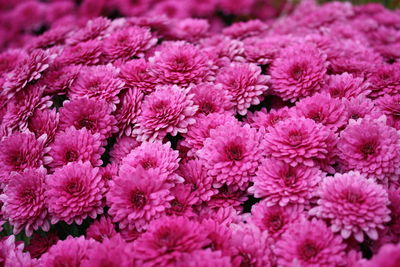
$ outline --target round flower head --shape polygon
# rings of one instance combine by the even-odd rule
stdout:
[[[140,143],[136,141],[136,139],[132,137],[127,136],[123,136],[119,138],[117,138],[116,142],[109,153],[111,160],[111,162],[119,164],[125,156],[127,156],[132,150],[140,145]]]
[[[29,245],[24,250],[28,251],[32,258],[40,258],[43,254],[47,252],[49,248],[56,244],[59,239],[57,235],[53,232],[49,232],[46,236],[42,236],[38,233],[34,233],[31,239]]]
[[[378,65],[375,70],[371,76],[368,80],[370,83],[370,88],[372,91],[370,95],[371,97],[375,98],[380,96],[384,96],[386,94],[392,95],[396,95],[400,93],[400,73],[398,64],[393,65]]]
[[[84,259],[87,259],[88,255],[88,250],[93,247],[96,243],[93,239],[87,240],[83,237],[76,237],[68,236],[66,240],[60,240],[54,245],[40,258],[40,262],[42,266],[61,266],[65,265],[70,266],[80,266]]]
[[[271,88],[274,94],[278,95],[284,100],[289,100],[293,102],[302,97],[309,96],[318,91],[319,91],[324,83],[327,64],[325,60],[327,55],[322,54],[317,48],[309,44],[291,46],[281,51],[281,54],[274,61],[270,69],[271,81]]]
[[[118,130],[116,126],[116,119],[111,114],[111,108],[104,100],[100,100],[84,98],[78,98],[71,101],[65,101],[59,111],[60,115],[60,130],[64,130],[72,126],[78,130],[84,128],[85,128],[93,135],[97,133],[101,135],[101,139],[105,140]]]
[[[291,205],[283,207],[279,206],[275,206],[269,207],[265,201],[262,201],[252,206],[251,212],[251,216],[249,220],[253,223],[262,231],[267,231],[269,236],[270,237],[275,240],[278,240],[280,236],[284,233],[291,224],[305,218],[303,211],[303,207],[298,205]]]
[[[66,38],[70,35],[71,31],[74,27],[69,25],[67,26],[63,25],[59,25],[51,28],[36,38],[31,41],[28,45],[28,49],[34,49],[38,48],[42,49],[46,49],[60,45],[64,45],[65,43]]]
[[[5,188],[3,193],[0,197],[3,203],[2,210],[4,217],[8,219],[13,228],[14,234],[17,234],[24,229],[27,236],[31,236],[33,231],[41,228],[45,231],[49,231],[50,225],[48,219],[47,210],[45,206],[44,192],[45,190],[44,180],[46,173],[46,169],[43,168],[39,169],[26,169],[21,173],[13,173],[8,184]]]
[[[302,221],[291,224],[283,235],[280,240],[278,240],[274,249],[274,253],[277,258],[277,264],[280,266],[290,266],[294,263],[300,266],[337,266],[345,263],[345,247],[340,236],[334,235],[331,230],[327,227],[323,221],[315,220],[311,221]]]
[[[157,38],[154,38],[148,29],[135,26],[124,28],[117,31],[110,36],[104,40],[104,50],[107,57],[113,61],[119,59],[125,60],[130,59],[134,57],[141,57],[145,54],[142,54],[149,49],[157,43]]]
[[[277,123],[286,119],[290,118],[289,114],[289,110],[287,107],[285,107],[278,109],[272,109],[268,112],[266,108],[263,108],[259,111],[252,113],[250,111],[245,119],[246,123],[250,124],[250,126],[257,129],[262,129],[260,128],[267,130],[269,126],[270,127],[274,127]]]
[[[293,167],[290,164],[280,160],[268,158],[262,161],[254,179],[253,177],[254,185],[247,190],[258,198],[263,198],[268,206],[272,206],[276,205],[285,206],[291,203],[305,205],[310,201],[324,176],[319,168],[306,166],[300,164]]]
[[[383,122],[377,120],[365,119],[362,119],[352,122],[347,126],[345,130],[341,132],[339,141],[337,145],[341,166],[344,171],[352,170],[356,170],[369,177],[384,181],[388,179],[398,180],[398,176],[400,173],[400,138],[396,130],[388,126]]]
[[[349,238],[352,234],[361,243],[364,239],[364,232],[373,240],[377,240],[378,236],[377,229],[383,229],[385,223],[390,221],[389,210],[387,206],[389,202],[387,193],[383,187],[377,184],[371,179],[367,179],[358,172],[351,172],[343,174],[337,174],[333,177],[326,177],[322,183],[318,193],[319,197],[318,206],[310,210],[310,214],[326,219],[330,219],[332,232],[340,232],[343,238]]]
[[[112,222],[110,218],[106,216],[102,216],[99,220],[97,220],[90,225],[86,232],[86,238],[91,238],[99,242],[103,242],[105,239],[109,239],[116,235],[117,235],[117,233],[115,229],[115,225]]]
[[[15,133],[3,139],[0,143],[0,181],[6,184],[9,179],[9,174],[14,171],[21,172],[28,168],[37,168],[44,164],[49,164],[53,158],[43,155],[49,151],[49,149],[44,147],[46,139],[46,134],[36,139],[34,135],[30,133]]]
[[[202,38],[203,38],[208,35],[210,25],[208,21],[206,19],[186,18],[187,19],[178,20],[171,28],[171,34],[177,38],[177,39],[184,40],[191,42],[195,42]]]
[[[368,95],[371,92],[368,89],[369,84],[365,82],[363,78],[359,77],[356,77],[351,74],[345,72],[341,74],[335,75],[330,75],[327,83],[324,88],[332,97],[337,98],[348,98]]]
[[[359,262],[359,266],[372,267],[380,266],[391,267],[395,267],[399,266],[400,260],[400,243],[398,244],[387,244],[382,247],[378,252],[377,254],[372,257],[373,258],[368,261],[366,260],[362,260]]]
[[[93,168],[89,162],[73,162],[61,168],[56,169],[54,173],[47,176],[46,181],[47,189],[45,193],[47,199],[47,203],[49,211],[52,216],[51,221],[54,224],[59,221],[64,221],[69,224],[74,223],[81,224],[83,220],[89,216],[94,219],[99,214],[103,213],[102,200],[105,190],[103,181],[99,173],[98,168]]]
[[[294,112],[297,116],[308,118],[313,120],[317,123],[321,123],[322,124],[331,130],[335,132],[336,131],[347,123],[347,117],[346,110],[345,106],[342,101],[338,99],[332,98],[327,94],[318,94],[305,98],[301,99],[296,105]]]
[[[148,62],[144,59],[138,59],[136,60],[131,60],[127,62],[120,67],[121,68],[120,77],[125,83],[128,88],[136,88],[145,94],[149,94],[153,92],[157,84],[157,77],[150,75],[149,71],[150,67]]]
[[[233,123],[237,121],[233,115],[228,113],[212,113],[206,116],[200,116],[196,119],[196,123],[188,127],[187,133],[183,134],[184,138],[181,142],[181,145],[190,149],[187,154],[190,156],[194,156],[197,150],[201,149],[204,145],[204,141],[210,136],[210,131],[221,125],[223,125],[229,122]]]
[[[102,140],[99,134],[90,134],[88,130],[84,128],[77,130],[71,126],[64,131],[57,134],[54,141],[51,145],[50,155],[53,159],[50,165],[53,168],[61,167],[71,162],[84,161],[88,161],[94,166],[99,166],[103,163],[101,157],[105,150],[102,146]]]
[[[164,214],[166,209],[170,207],[169,203],[173,198],[169,190],[170,185],[163,180],[154,170],[150,169],[146,170],[140,167],[127,169],[119,174],[120,175],[110,182],[110,189],[107,195],[107,201],[110,208],[109,213],[114,222],[118,222],[121,229],[129,228],[129,230],[136,229],[140,230],[145,229],[150,221],[159,217]]]
[[[174,186],[171,190],[171,193],[174,198],[170,203],[171,207],[165,211],[168,216],[176,215],[174,216],[183,216],[189,218],[197,217],[197,214],[194,213],[192,206],[198,202],[198,198],[191,192],[191,185],[187,184],[179,183]]]
[[[231,98],[236,110],[240,115],[244,115],[247,113],[247,109],[252,105],[256,105],[260,103],[260,98],[266,91],[268,89],[267,84],[270,76],[261,75],[261,68],[254,64],[244,63],[231,63],[230,65],[222,69],[217,76],[216,83],[222,84],[222,88],[227,91],[228,94]]]
[[[375,102],[377,106],[387,117],[387,124],[397,129],[398,130],[400,130],[400,95],[395,95],[393,96],[387,95],[384,96],[376,100]]]
[[[347,115],[348,119],[358,120],[358,119],[367,117],[374,118],[379,118],[379,117],[384,114],[377,108],[372,100],[368,98],[361,96],[360,97],[356,97],[348,99],[343,100],[346,107]]]
[[[229,257],[222,254],[219,250],[213,251],[209,249],[203,250],[196,250],[190,253],[182,253],[177,261],[175,266],[180,267],[228,267],[232,266],[231,261]]]
[[[253,177],[263,154],[262,147],[260,146],[261,136],[257,131],[248,125],[242,126],[236,123],[228,123],[210,131],[210,137],[205,140],[203,148],[196,153],[203,163],[209,175],[213,177],[214,181],[214,186],[220,187],[226,185],[238,186],[243,189],[246,188],[247,184]]]
[[[24,243],[17,242],[18,245],[16,245],[15,238],[14,234],[9,236],[3,237],[0,241],[0,258],[3,265],[4,266],[13,266],[17,267],[32,266],[32,262],[31,258],[28,253],[24,253],[23,251],[24,247]]]
[[[118,95],[124,85],[124,82],[118,78],[118,70],[110,65],[104,66],[95,66],[82,68],[78,77],[72,87],[70,88],[69,95],[72,99],[79,98],[83,97],[92,98],[96,100],[104,100],[112,106],[113,110],[117,109],[116,108],[115,104],[119,103]]]
[[[142,106],[142,112],[138,117],[138,122],[136,125],[136,129],[133,130],[133,135],[137,136],[138,141],[143,141],[147,140],[152,141],[164,138],[168,133],[175,137],[179,133],[186,133],[188,126],[195,123],[195,119],[193,117],[197,111],[198,107],[194,105],[192,99],[194,95],[192,94],[188,94],[188,90],[175,86],[166,86],[160,87],[153,93],[145,97]]]
[[[217,193],[212,196],[209,202],[207,202],[207,206],[212,209],[218,209],[222,208],[227,209],[234,209],[238,212],[242,211],[244,202],[248,199],[246,192],[241,190],[237,185],[233,185],[229,186],[225,184],[218,189]]]
[[[212,58],[216,66],[221,67],[228,65],[231,61],[236,62],[240,62],[244,61],[243,54],[244,50],[242,41],[235,40],[223,35],[216,35],[209,38],[204,39],[200,42],[204,51],[206,51],[207,55]]]
[[[92,40],[90,41],[84,42],[71,46],[66,46],[59,58],[58,56],[55,62],[64,65],[94,65],[99,64],[102,56],[102,43],[97,40]]]
[[[75,80],[79,73],[80,66],[60,64],[61,63],[55,63],[50,66],[46,71],[43,76],[38,82],[41,86],[45,86],[44,92],[51,95],[58,94],[66,94],[68,89],[69,89]]]
[[[226,91],[221,88],[223,86],[216,85],[209,83],[202,83],[192,88],[190,92],[194,94],[193,100],[195,105],[199,106],[197,114],[202,114],[207,115],[211,113],[225,113],[223,112],[233,113],[233,105],[230,100],[231,98]]]
[[[204,52],[195,46],[184,42],[171,42],[162,46],[160,50],[155,52],[155,56],[150,58],[151,68],[150,70],[153,76],[157,77],[160,82],[164,84],[175,84],[186,88],[190,83],[197,84],[201,82],[212,81],[213,79],[213,74],[211,70],[212,64]]]
[[[275,124],[275,127],[269,127],[264,139],[265,143],[265,150],[274,158],[280,159],[294,167],[299,164],[303,164],[312,167],[316,165],[315,160],[325,160],[331,156],[332,150],[337,141],[336,138],[331,131],[321,124],[316,124],[313,120],[304,118],[291,118]]]
[[[115,117],[117,121],[117,126],[119,130],[119,134],[120,136],[124,134],[130,136],[132,133],[133,124],[136,124],[137,118],[141,111],[141,106],[143,98],[143,94],[140,90],[136,89],[128,89],[121,95],[120,100],[121,98],[120,104],[117,105],[117,109],[115,112]]]
[[[156,142],[152,143],[148,142],[143,142],[141,145],[134,149],[122,160],[120,169],[120,173],[121,173],[132,168],[136,168],[139,166],[146,170],[152,169],[155,174],[159,177],[163,179],[174,180],[178,177],[173,173],[179,168],[179,153],[171,148],[171,143],[162,144],[161,142]]]
[[[198,222],[192,221],[184,217],[177,217],[173,216],[169,217],[164,216],[164,217],[152,222],[145,233],[135,241],[134,245],[136,253],[135,257],[141,260],[148,266],[170,266],[176,262],[181,253],[189,253],[204,247],[210,242],[206,238],[207,233],[202,228]]]
[[[223,30],[223,34],[224,34],[233,38],[238,39],[243,39],[248,37],[261,35],[265,32],[267,28],[267,24],[261,21],[256,19],[257,20],[251,20],[244,22],[237,22],[228,27]],[[244,2],[251,2],[254,0],[241,0]],[[239,3],[235,3],[236,7],[238,7],[237,4]],[[227,0],[221,0],[224,2]]]
[[[111,24],[111,21],[108,19],[103,17],[99,17],[88,21],[85,26],[75,32],[67,41],[68,44],[76,44],[92,40],[100,39],[106,35]]]
[[[35,133],[36,137],[40,137],[41,135],[46,134],[48,138],[47,137],[47,142],[51,142],[56,134],[57,128],[58,130],[59,120],[59,113],[57,113],[55,109],[45,109],[43,110],[36,110],[33,115],[29,118],[28,123],[28,128],[31,132]]]
[[[267,65],[273,62],[274,59],[278,56],[280,51],[282,47],[286,42],[286,38],[279,36],[268,36],[268,38],[264,38],[254,37],[247,38],[243,41],[244,45],[244,55],[247,60],[252,63],[256,63],[262,65]]]

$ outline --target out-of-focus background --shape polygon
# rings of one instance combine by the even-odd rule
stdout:
[[[340,0],[338,1],[345,2],[350,2],[354,4],[360,4],[375,3],[379,3],[387,7],[388,8],[394,9],[395,8],[399,8],[400,6],[400,0]],[[317,2],[322,3],[326,2],[330,2],[333,0],[320,0]],[[279,1],[281,0],[277,0]]]

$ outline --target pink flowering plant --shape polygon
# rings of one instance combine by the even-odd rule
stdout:
[[[91,266],[262,267],[300,267],[400,266],[400,11],[375,4],[354,5],[348,2],[271,0],[88,0],[78,1],[0,0],[0,266],[13,267]],[[393,0],[388,6],[394,8],[400,1]]]

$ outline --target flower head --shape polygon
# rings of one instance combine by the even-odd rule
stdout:
[[[110,218],[106,216],[102,216],[100,219],[92,223],[89,227],[86,232],[86,236],[87,238],[91,238],[99,242],[101,242],[105,240],[105,239],[109,239],[116,235],[117,235],[117,233],[115,229],[115,225],[112,222],[111,218]]]
[[[364,81],[363,78],[355,76],[351,74],[345,72],[345,73],[334,75],[329,75],[328,81],[325,87],[325,91],[327,91],[332,97],[337,98],[346,98],[357,97],[362,95],[365,96],[371,92],[368,89],[369,84]]]
[[[137,118],[141,111],[141,107],[143,98],[143,94],[140,90],[136,89],[129,89],[121,94],[120,98],[120,102],[117,106],[117,109],[114,114],[117,122],[117,126],[119,130],[119,134],[120,136],[124,134],[130,136],[132,132],[133,125],[137,122]]]
[[[119,164],[122,160],[125,157],[135,148],[139,146],[140,144],[135,138],[127,136],[123,136],[119,138],[118,137],[116,142],[113,147],[109,153],[112,162],[115,163]]]
[[[229,96],[227,91],[221,89],[222,86],[216,85],[209,83],[202,83],[192,88],[190,92],[194,94],[193,100],[194,104],[198,106],[197,114],[201,114],[206,115],[213,113],[222,113],[226,112],[229,113],[233,113],[233,104],[231,101],[231,97]]]
[[[120,75],[121,78],[125,83],[127,87],[135,88],[139,90],[145,94],[149,94],[154,91],[157,84],[157,77],[152,76],[149,71],[150,69],[150,64],[144,59],[137,59],[135,60],[131,60],[127,62],[120,67],[121,70]]]
[[[398,131],[400,128],[400,95],[396,95],[392,96],[388,95],[378,98],[375,102],[377,106],[387,117],[387,124],[397,129]]]

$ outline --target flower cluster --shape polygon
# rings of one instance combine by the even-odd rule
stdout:
[[[296,5],[289,1],[275,7],[270,0],[187,0],[0,1],[0,266],[175,266],[179,267],[222,266],[399,266],[400,247],[400,11],[390,11],[377,4],[354,6],[348,3],[336,2],[320,5],[311,0],[305,0]]]

